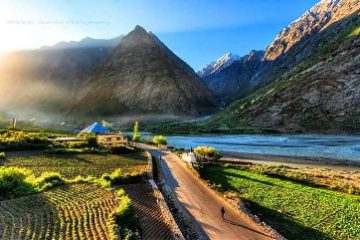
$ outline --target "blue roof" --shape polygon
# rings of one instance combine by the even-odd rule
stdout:
[[[103,126],[97,122],[94,122],[94,123],[88,126],[79,133],[96,133],[94,134],[101,133],[108,133],[109,131],[109,129]]]

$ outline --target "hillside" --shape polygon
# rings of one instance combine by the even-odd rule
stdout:
[[[209,85],[210,89],[212,85],[223,86],[216,90],[220,97],[225,96],[225,99],[220,99],[227,103],[228,96],[222,93],[222,89],[231,89],[233,93],[233,100],[243,97],[256,90],[274,81],[303,61],[315,51],[318,45],[311,40],[316,35],[326,29],[338,20],[350,15],[359,9],[360,0],[322,0],[317,4],[306,12],[299,18],[291,23],[279,33],[271,44],[266,49],[263,57],[256,65],[255,71],[248,71],[249,68],[253,69],[253,62],[249,63],[250,67],[244,64],[242,68],[231,66],[238,64],[236,62],[219,72],[214,74],[209,75],[204,79]],[[234,89],[234,85],[239,87]],[[207,82],[206,79],[212,79]]]
[[[173,53],[154,35],[145,31],[142,27],[138,26],[124,37],[101,65],[96,70],[89,79],[82,87],[82,90],[79,95],[79,99],[75,107],[76,111],[88,115],[98,115],[117,116],[131,113],[135,114],[162,113],[180,115],[191,115],[195,116],[204,114],[209,112],[214,106],[211,93],[202,81],[190,67]]]
[[[267,127],[279,129],[286,131],[347,131],[360,130],[358,124],[359,120],[360,106],[359,94],[360,90],[359,85],[360,75],[359,71],[360,61],[360,42],[359,33],[360,19],[358,11],[331,24],[327,28],[303,38],[294,45],[284,54],[280,56],[279,64],[270,71],[280,70],[284,72],[272,83],[233,103],[224,111],[216,115],[211,121],[211,125],[216,128],[220,126],[234,127],[247,126]],[[356,3],[360,6],[358,1],[341,1]]]

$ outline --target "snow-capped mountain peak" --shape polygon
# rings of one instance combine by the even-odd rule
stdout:
[[[200,71],[198,73],[199,76],[204,78],[205,77],[211,74],[213,74],[219,72],[230,65],[234,62],[240,60],[240,56],[230,53],[225,53],[225,54],[220,57],[220,58],[208,65]]]

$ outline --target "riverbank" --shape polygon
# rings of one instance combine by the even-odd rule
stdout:
[[[322,168],[338,170],[355,171],[360,171],[360,162],[351,160],[343,160],[327,158],[315,157],[305,157],[283,156],[262,154],[244,153],[228,151],[222,151],[223,157],[219,160],[226,163],[245,164],[249,163],[254,164],[261,164],[278,165],[282,165],[292,167],[300,167],[304,168],[308,167],[313,168]]]

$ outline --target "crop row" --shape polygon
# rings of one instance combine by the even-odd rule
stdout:
[[[114,211],[118,205],[114,193],[90,184],[74,184],[62,186],[51,191],[24,197],[0,202],[0,239],[60,239],[64,240],[71,239],[109,239],[109,233],[108,225],[110,213]]]

